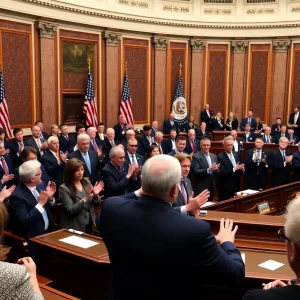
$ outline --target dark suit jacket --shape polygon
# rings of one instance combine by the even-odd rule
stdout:
[[[271,128],[271,135],[274,135],[272,136],[276,135],[277,132],[280,132],[281,125],[275,124],[273,124]],[[278,127],[279,125],[279,129]]]
[[[41,132],[43,137],[43,138],[45,141],[49,138],[49,134],[43,131]]]
[[[208,132],[206,131],[203,135],[203,132],[199,129],[197,133],[197,139],[200,140],[205,137],[206,138],[210,139],[210,136]]]
[[[245,167],[246,185],[248,189],[252,189],[256,190],[260,189],[264,189],[267,182],[268,176],[267,172],[268,172],[267,164],[263,163],[262,161],[258,162],[256,160],[255,153],[254,155],[255,149],[256,148],[252,149],[249,149],[246,153],[245,163]],[[261,154],[261,160],[269,156],[268,152],[264,151],[264,149],[262,149]]]
[[[145,153],[148,153],[150,146],[150,144],[153,142],[149,142],[148,138],[143,134],[144,135],[139,136],[138,139],[138,145],[139,145],[138,149],[138,153],[142,155],[145,155]]]
[[[9,174],[14,174],[14,167],[12,159],[11,160],[10,154],[6,154],[5,156],[4,154],[4,159],[9,170]],[[16,183],[16,181],[14,180],[12,180],[5,183],[3,184],[8,187],[9,187]],[[4,168],[3,170],[1,163],[0,166],[0,181],[5,174]]]
[[[75,136],[69,135],[67,140],[63,135],[59,135],[59,147],[60,151],[66,152],[67,150],[70,153],[74,151],[74,146],[76,145],[77,141]]]
[[[186,146],[184,150],[184,152],[188,153],[189,154],[193,153],[193,151],[190,140],[188,138],[186,141]],[[195,140],[195,146],[196,152],[200,150],[200,142],[199,140]]]
[[[270,135],[269,137],[270,143],[275,143],[275,138],[274,137]],[[264,134],[262,134],[261,137],[263,139],[264,143],[268,143],[266,139],[266,135]]]
[[[289,118],[289,122],[287,123],[297,125],[296,129],[295,127],[294,129],[294,133],[298,136],[300,136],[300,113],[299,111],[298,118],[296,124],[294,124],[294,121],[295,113],[291,113]]]
[[[122,142],[123,139],[126,139],[125,134],[126,126],[123,126],[123,129],[122,127],[119,123],[117,124],[112,128],[115,130],[115,139],[121,142]]]
[[[201,110],[200,119],[200,125],[202,121],[203,122],[207,123],[206,124],[206,129],[209,133],[210,132],[212,128],[211,126],[213,113],[214,112],[210,111],[210,118],[208,115],[206,111],[207,110],[203,110],[202,112]]]
[[[292,144],[297,144],[299,141],[299,137],[297,135],[293,134],[292,136],[290,135],[288,135],[289,143]],[[293,142],[289,142],[292,140],[293,140]]]
[[[176,200],[172,205],[175,211],[181,212],[181,208],[179,207],[186,205],[185,202],[185,201],[180,189],[178,189],[178,196]],[[192,186],[190,180],[187,178],[183,178],[183,181],[185,185],[186,195],[187,193],[187,198],[188,200],[190,196],[192,191]]]
[[[178,124],[174,119],[174,123],[172,126],[169,119],[168,119],[164,121],[163,124],[163,133],[165,134],[169,134],[171,129],[175,129],[177,133],[178,131]]]
[[[248,138],[246,138],[246,134],[243,135],[243,141],[246,142],[255,142],[256,136],[257,135],[252,132],[250,132]]]
[[[97,145],[99,149],[103,147],[103,145],[102,140],[98,139],[95,139],[96,145]],[[91,140],[90,142],[90,150],[96,151],[96,150]]]
[[[155,133],[158,131],[162,131],[160,129],[156,129],[156,130],[152,128],[151,133],[151,137],[155,137]]]
[[[111,162],[108,162],[104,167],[101,172],[101,179],[103,180],[105,188],[104,189],[104,198],[115,196],[123,195],[127,193],[131,192],[137,189],[140,184],[140,180],[139,179],[134,181],[131,178],[127,179],[126,176],[128,172],[128,163],[124,162],[124,163],[121,169],[122,169],[122,176],[120,173],[116,168]]]
[[[40,162],[41,156],[38,146],[33,137],[32,137],[30,138],[24,142],[24,146],[29,146],[35,148],[37,151],[37,157]],[[42,139],[41,140],[40,138],[41,142],[42,143],[46,141]]]
[[[85,161],[80,151],[78,150],[76,150],[68,155],[68,159],[75,158],[76,158],[83,162],[84,164],[84,177],[88,177],[92,185],[94,185],[96,181],[99,181],[99,172],[103,166],[103,161],[99,161],[97,152],[90,150],[88,152],[90,160],[91,168],[91,174],[89,171],[86,165],[85,166]]]
[[[195,123],[188,123],[188,121],[185,125],[185,131],[187,132],[191,129],[195,129],[193,130],[197,131],[197,124]]]
[[[22,183],[20,183],[11,195],[9,204],[11,215],[11,221],[13,233],[28,239],[35,236],[43,234],[45,231],[45,223],[42,215],[38,209],[36,208],[37,202],[35,198],[27,186]],[[52,221],[52,209],[48,201],[43,207],[46,211],[48,216],[49,222],[49,230],[52,229],[53,224]],[[39,192],[46,189],[46,186],[42,183],[36,187]]]
[[[233,130],[237,130],[238,128],[238,119],[234,119],[231,124],[232,127],[229,126],[229,123],[230,121],[228,117],[224,125],[226,130],[229,131]]]
[[[272,168],[272,185],[273,187],[290,183],[290,171],[291,165],[289,164],[285,166],[284,165],[283,158],[279,149],[275,149],[271,154],[268,163]],[[292,155],[291,151],[285,150],[286,156]]]
[[[106,136],[102,143],[102,150],[104,157],[105,161],[108,162],[109,160],[109,153],[112,147],[110,142]],[[120,141],[116,140],[114,140],[115,145],[119,145],[120,143]]]
[[[173,150],[168,153],[166,154],[168,155],[173,156],[177,153],[175,152],[177,151]],[[184,151],[183,152],[183,153],[188,154],[190,154]]]
[[[220,164],[220,169],[219,174],[220,178],[219,185],[219,200],[225,200],[230,198],[233,197],[236,192],[240,191],[240,174],[243,172],[240,170],[233,172],[233,166],[230,159],[225,151],[222,151],[218,156],[218,160]],[[240,152],[233,152],[234,157],[236,163],[241,162],[240,156]]]
[[[10,151],[10,156],[11,156],[14,167],[16,167],[20,166],[23,162],[19,155],[17,154],[19,150],[19,145],[15,138],[13,138],[7,142],[7,147]],[[23,141],[23,144],[25,148],[25,141]]]
[[[135,154],[137,161],[137,162],[139,166],[143,166],[143,165],[145,161],[145,160],[144,156],[141,155],[137,153]],[[129,164],[127,165],[131,164],[131,163],[130,159],[128,155],[128,151],[125,151],[125,161]]]
[[[57,190],[55,195],[58,195],[58,190],[59,186],[63,183],[63,176],[64,172],[65,162],[60,161],[62,163],[58,164],[57,160],[53,153],[49,150],[47,150],[43,155],[41,158],[41,162],[45,167],[46,170],[51,181],[55,182]]]
[[[188,217],[175,211],[170,204],[163,200],[147,196],[143,196],[137,200],[117,196],[104,201],[102,210],[96,221],[99,232],[104,241],[109,253],[112,273],[112,281],[110,293],[111,299],[117,300],[122,299],[138,300],[169,299],[201,299],[201,284],[208,279],[212,279],[216,282],[237,286],[243,281],[245,269],[239,252],[232,242],[225,242],[219,247],[208,223],[204,221]],[[174,284],[174,274],[193,274],[193,276],[181,276],[180,282],[181,286],[197,286],[197,289],[191,288],[171,288]],[[196,268],[197,272],[192,273]]]
[[[164,153],[168,153],[172,151],[173,149],[173,145],[171,140],[170,138],[166,140],[163,140],[162,145],[163,151]]]
[[[219,123],[217,120],[217,119],[214,118],[212,121],[212,130],[219,131],[221,131],[225,129],[224,123],[224,119],[222,119],[224,118],[220,119],[221,125]],[[221,126],[222,124],[222,128]]]
[[[279,140],[282,136],[282,134],[283,133],[279,132],[275,134],[274,142],[275,144],[279,144]],[[289,139],[289,136],[287,132],[285,132],[284,136],[288,139]]]
[[[241,131],[245,131],[245,127],[247,123],[248,125],[248,118],[244,118],[244,120],[243,118],[240,124],[240,127]],[[251,131],[254,131],[256,129],[257,123],[255,119],[253,118],[251,118],[250,127],[251,125]]]
[[[260,289],[248,291],[241,300],[288,300],[299,299],[300,297],[300,287],[296,285],[290,285],[292,286],[288,286],[279,288],[274,288],[267,290]]]
[[[293,163],[292,163],[294,170],[293,180],[294,182],[296,181],[300,181],[300,152],[298,151],[296,151],[293,155]]]
[[[191,173],[193,177],[193,189],[196,195],[200,194],[202,191],[206,189],[210,191],[210,196],[209,200],[213,200],[215,188],[216,188],[215,180],[215,176],[218,174],[215,171],[211,173],[207,174],[207,170],[209,167],[207,161],[202,151],[198,151],[197,153],[193,155],[192,160],[191,169],[192,169]],[[218,164],[218,160],[216,155],[212,153],[209,153],[211,160],[212,164],[214,163]]]

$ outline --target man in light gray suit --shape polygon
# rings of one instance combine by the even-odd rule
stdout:
[[[218,162],[217,155],[210,153],[211,141],[207,138],[203,138],[200,142],[200,146],[201,150],[194,154],[192,160],[192,172],[194,175],[194,190],[196,195],[207,189],[210,193],[209,201],[212,201],[214,197],[214,193],[216,186],[215,181],[215,177],[219,171],[220,165]]]
[[[191,215],[195,215],[196,211],[208,200],[209,194],[208,189],[199,194],[197,197],[193,198],[193,194],[191,182],[187,177],[189,173],[191,166],[191,156],[187,154],[183,153],[174,154],[174,158],[178,159],[180,163],[182,176],[181,180],[178,184],[178,193],[176,201],[173,204],[173,208],[177,211],[181,213]]]

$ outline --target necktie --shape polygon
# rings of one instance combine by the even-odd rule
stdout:
[[[41,142],[40,138],[37,138],[36,141],[37,144],[40,151],[41,146]]]
[[[282,152],[283,161],[285,162],[286,159],[285,150],[283,151]]]
[[[91,174],[91,165],[89,157],[88,152],[84,152],[86,153],[83,153],[83,157],[85,161],[85,162],[90,174]]]
[[[232,152],[230,155],[230,159],[232,163],[234,169],[236,167],[236,163],[233,155]]]
[[[60,160],[61,162],[59,152],[56,152],[55,155],[58,162],[58,164],[60,164]]]
[[[209,169],[210,168],[212,164],[211,159],[209,154],[206,154],[204,155],[207,161],[208,165]],[[212,172],[210,171],[209,171],[210,173]]]
[[[151,144],[151,137],[149,136],[147,136],[147,138],[149,142],[150,146]]]
[[[188,200],[186,191],[184,181],[182,180],[180,185],[181,187],[181,192],[184,199],[186,205],[188,202]]]
[[[285,136],[283,132],[281,136],[284,137]]]
[[[66,136],[65,137],[69,142],[69,138],[68,135]]]
[[[123,178],[123,172],[121,167],[119,168],[118,169],[118,170],[122,178]]]
[[[45,225],[45,230],[47,230],[49,226],[49,221],[47,213],[45,209],[44,208],[44,213],[43,211],[42,215]],[[37,202],[38,202],[39,194],[39,193],[36,188],[33,190],[33,194]]]
[[[112,147],[116,146],[115,145],[114,141],[112,141],[110,142]]]
[[[266,137],[267,143],[270,143],[269,136]]]
[[[41,132],[40,137],[42,139],[44,139],[43,134]]]
[[[1,159],[2,167],[6,175],[9,175],[9,170],[7,165],[5,161],[3,156],[1,156]]]
[[[22,142],[17,143],[19,144],[19,152],[21,152],[24,148],[24,146]]]
[[[95,141],[95,138],[93,141],[93,145],[95,150],[98,151],[98,147]]]
[[[294,124],[298,123],[297,122],[298,117],[298,113],[296,113],[294,117]]]
[[[252,119],[248,118],[248,124],[251,124],[251,120]]]
[[[195,141],[191,141],[192,145],[193,153],[196,153]]]
[[[256,160],[260,160],[261,159],[261,155],[260,150],[257,150],[257,153]]]
[[[134,155],[131,155],[132,159],[132,161],[131,159],[132,163],[136,163],[136,160]]]

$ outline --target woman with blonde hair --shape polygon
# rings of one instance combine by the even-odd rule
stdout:
[[[229,131],[233,130],[237,130],[238,126],[238,121],[234,112],[230,112],[225,124],[225,130]]]
[[[212,122],[212,130],[217,131],[221,131],[225,129],[224,124],[224,119],[222,117],[221,112],[217,112],[217,113]]]
[[[31,257],[25,257],[18,260],[18,264],[7,263],[0,261],[0,298],[3,299],[26,300],[37,300],[44,299],[41,293],[38,283],[36,275],[36,266],[34,262]],[[0,238],[2,238],[6,225],[8,217],[7,209],[4,204],[0,200]]]

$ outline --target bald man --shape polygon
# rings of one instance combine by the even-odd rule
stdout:
[[[112,128],[107,128],[106,133],[106,137],[105,137],[103,142],[102,143],[102,151],[105,158],[105,161],[108,162],[109,153],[112,147],[114,147],[120,144],[120,141],[116,140],[115,137],[115,130]]]
[[[172,129],[176,129],[176,132],[178,132],[178,124],[175,120],[175,112],[171,112],[168,119],[163,122],[163,133],[166,134],[170,134],[170,130]]]

